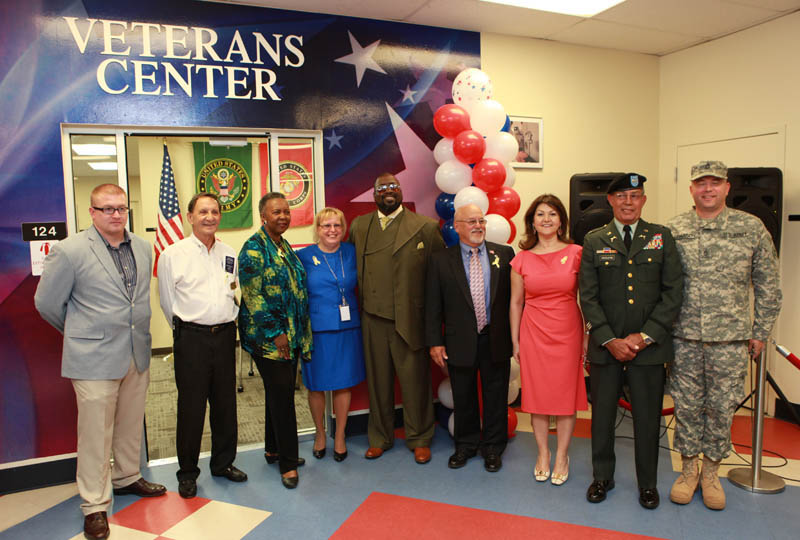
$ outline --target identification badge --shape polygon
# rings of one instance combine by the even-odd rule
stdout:
[[[235,261],[234,257],[230,256],[226,256],[225,259],[225,271],[232,274],[234,271],[235,265]]]
[[[349,305],[339,305],[340,317],[340,321],[345,322],[350,321],[350,312]]]

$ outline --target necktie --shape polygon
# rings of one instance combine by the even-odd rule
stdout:
[[[623,230],[624,234],[624,238],[623,240],[626,247],[626,249],[630,250],[631,245],[632,241],[631,234],[631,227],[628,225],[624,225]]]
[[[470,290],[477,321],[477,329],[479,333],[487,323],[483,272],[477,248],[471,248],[469,269],[470,267]]]
[[[379,217],[379,219],[382,230],[385,230],[392,220],[392,218],[387,216],[381,216],[383,217]]]

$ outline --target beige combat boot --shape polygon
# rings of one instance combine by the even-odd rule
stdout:
[[[696,490],[697,490],[700,478],[699,463],[699,456],[694,456],[690,457],[682,456],[682,471],[672,486],[670,493],[670,500],[677,504],[687,504],[691,501]]]
[[[703,500],[704,504],[710,509],[715,510],[721,510],[725,508],[726,504],[726,498],[718,477],[718,470],[720,465],[720,461],[714,461],[704,456],[703,461],[701,477],[701,485]]]

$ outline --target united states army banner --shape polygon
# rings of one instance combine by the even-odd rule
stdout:
[[[221,229],[248,228],[252,226],[252,152],[250,143],[243,147],[217,147],[204,143],[193,143],[197,191],[213,193],[219,197],[222,209]]]

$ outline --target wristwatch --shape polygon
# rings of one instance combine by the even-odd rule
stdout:
[[[643,332],[639,332],[645,344],[648,345],[653,344],[655,341],[648,335]]]

